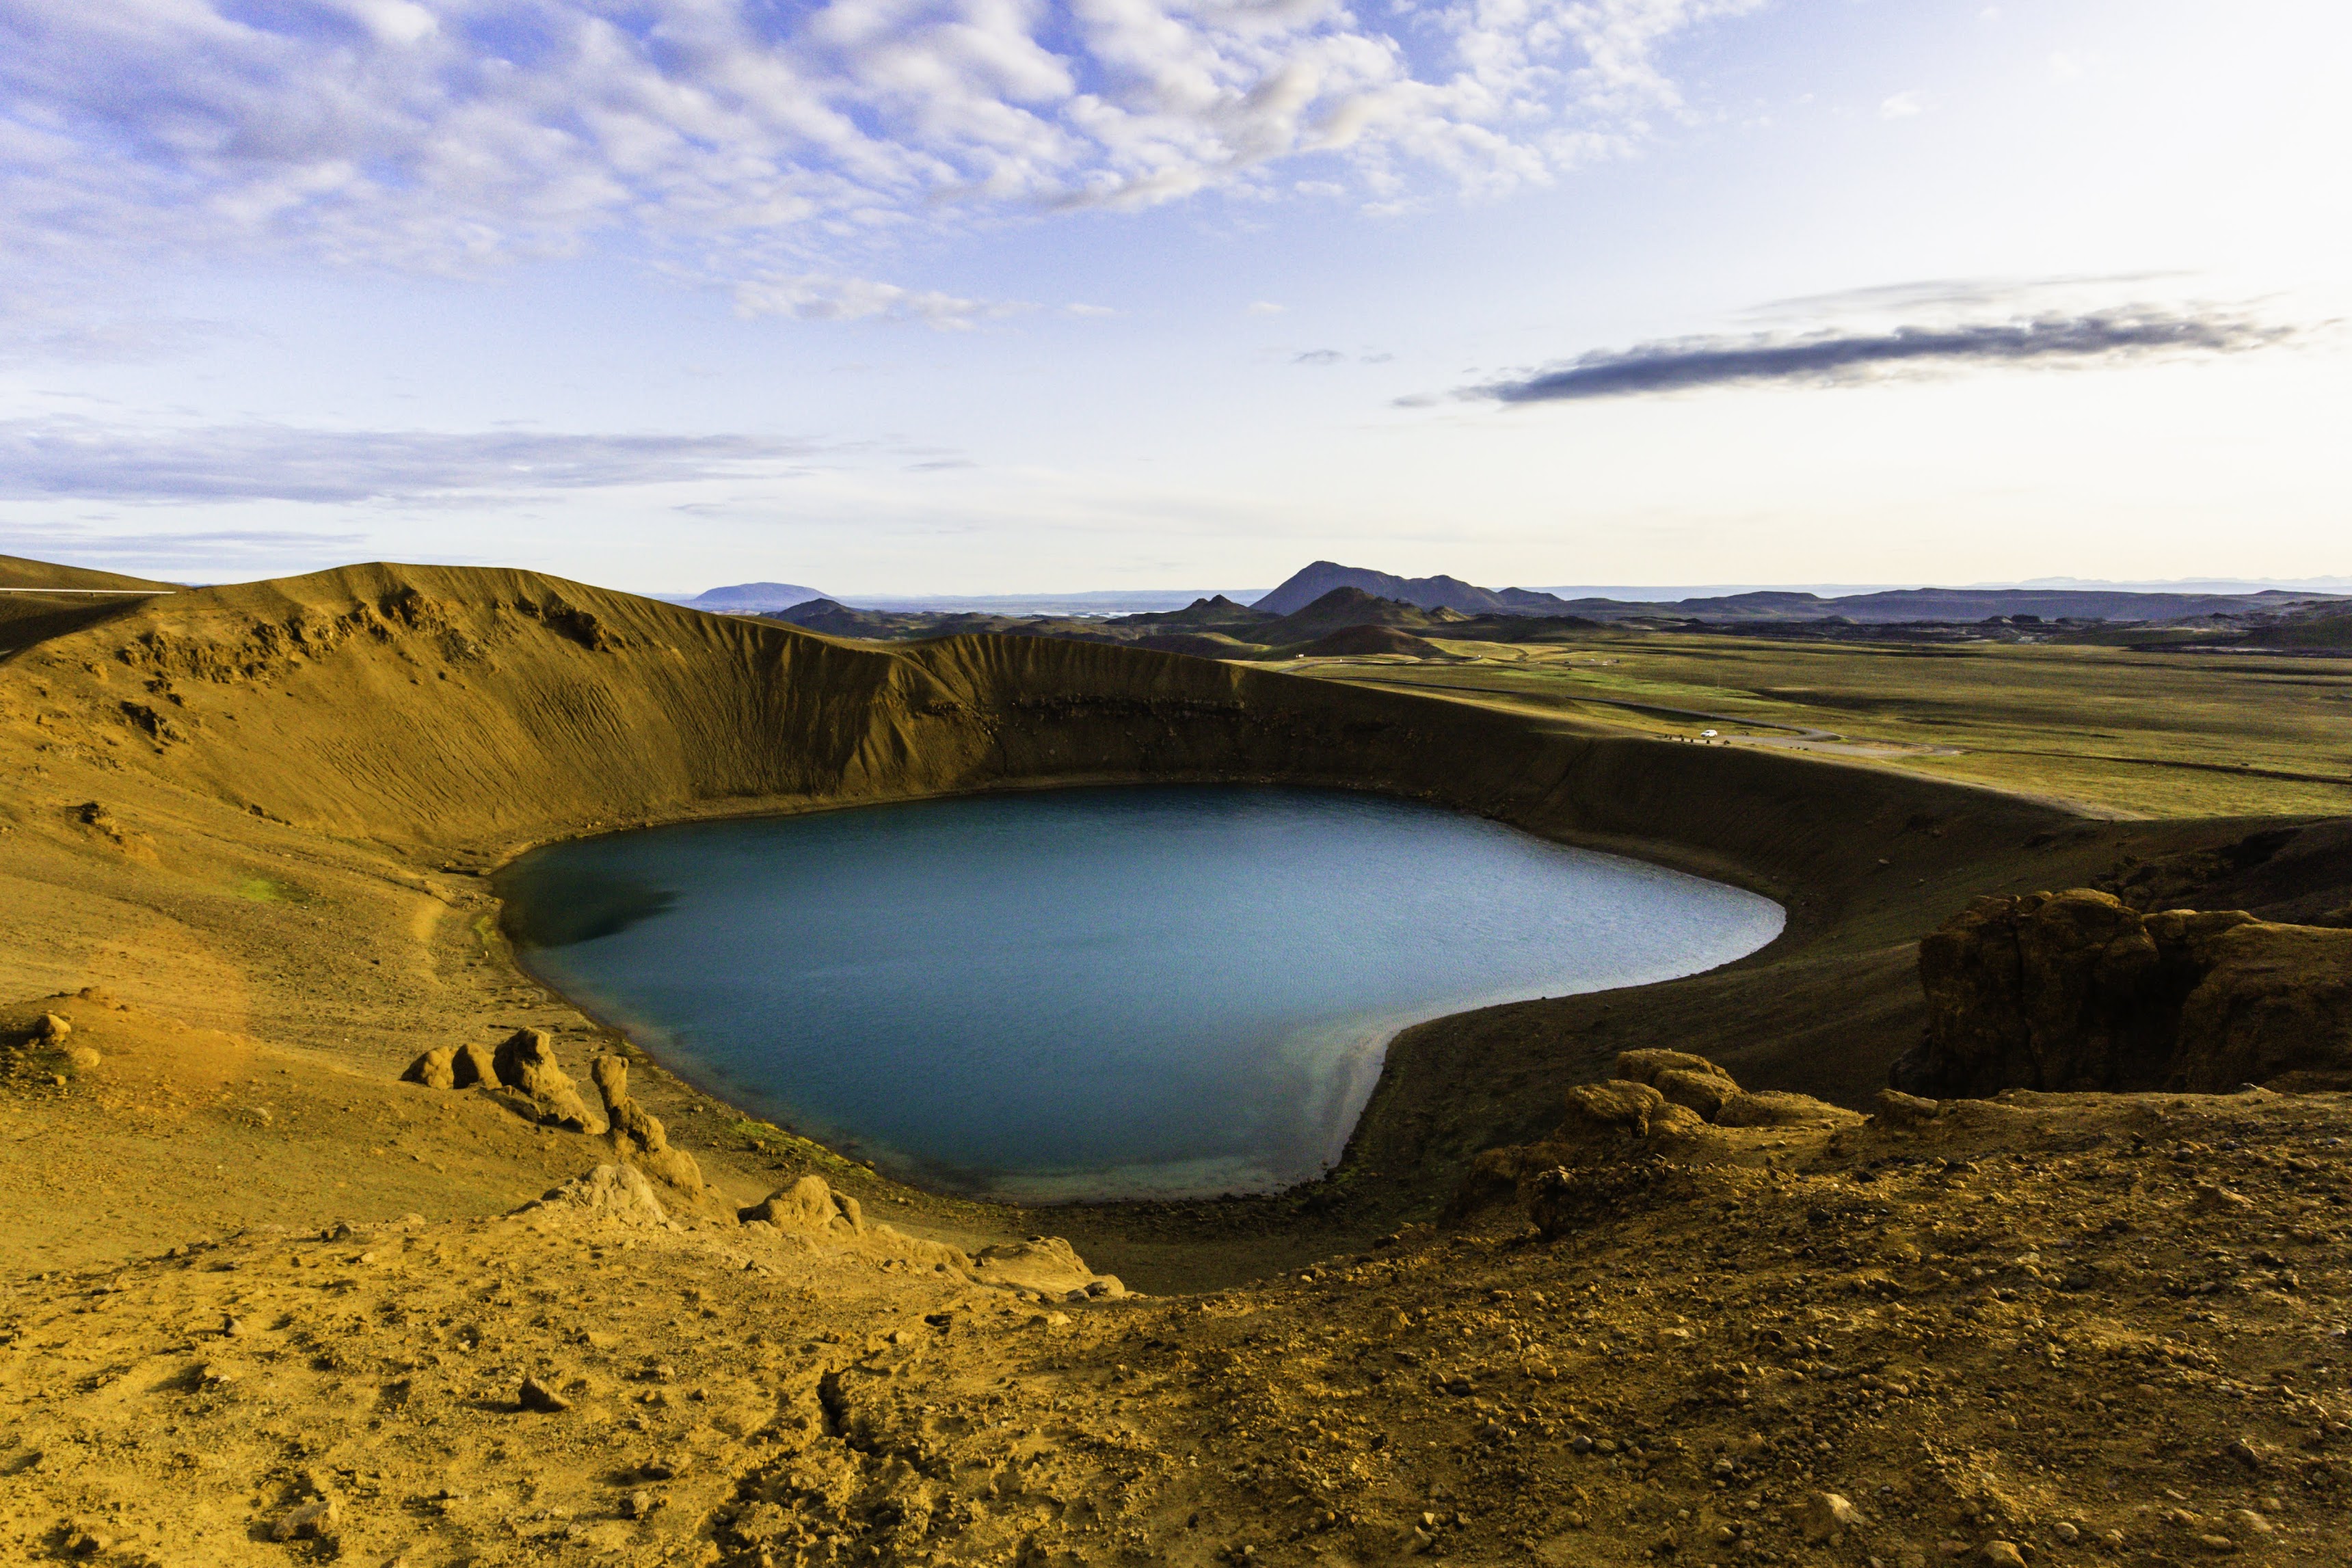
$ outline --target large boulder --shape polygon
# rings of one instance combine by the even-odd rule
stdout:
[[[790,1186],[777,1189],[759,1203],[738,1211],[740,1221],[763,1221],[790,1235],[852,1237],[863,1231],[864,1225],[854,1200],[834,1193],[822,1177],[811,1173],[801,1177]]]
[[[1920,972],[1929,1016],[1926,1037],[1890,1073],[1894,1088],[1927,1097],[1989,1096],[2012,1087],[2057,1092],[2170,1089],[2216,1092],[2288,1073],[2352,1071],[2352,931],[2270,925],[2240,911],[2167,911],[2143,915],[2104,892],[2075,891],[1981,899],[1921,941]]]
[[[470,1042],[462,1046],[433,1048],[420,1054],[402,1074],[402,1081],[440,1090],[463,1089],[479,1084],[497,1089],[500,1083],[494,1052],[488,1046]]]
[[[1714,1121],[1722,1106],[1743,1092],[1736,1082],[1722,1073],[1675,1068],[1660,1072],[1652,1082],[1672,1106],[1687,1108],[1703,1120]]]
[[[601,1165],[593,1171],[557,1186],[519,1211],[551,1210],[636,1226],[667,1226],[668,1216],[644,1175],[626,1166]]]
[[[572,1079],[561,1070],[551,1038],[541,1030],[526,1028],[517,1031],[497,1048],[493,1060],[496,1082],[529,1101],[538,1122],[576,1132],[600,1134],[605,1130],[605,1118],[587,1108]]]
[[[972,1275],[979,1282],[1066,1298],[1075,1295],[1118,1297],[1127,1293],[1117,1277],[1096,1274],[1065,1239],[1035,1236],[1020,1242],[992,1245],[982,1249],[971,1257]]]
[[[416,1083],[428,1089],[447,1090],[457,1087],[453,1064],[457,1055],[456,1047],[438,1047],[421,1053],[402,1074],[402,1082]]]

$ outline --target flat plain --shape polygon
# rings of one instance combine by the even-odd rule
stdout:
[[[1432,640],[1453,658],[1445,662],[1390,657],[1293,661],[1284,667],[1304,674],[1467,701],[1500,703],[1639,733],[1688,737],[1713,727],[1726,744],[1799,748],[1935,777],[2067,800],[2104,812],[2139,818],[2340,813],[2352,810],[2352,659],[2249,652],[2152,652],[2062,643],[1924,645],[1811,643],[1682,633],[1598,631],[1574,644],[1535,646]]]

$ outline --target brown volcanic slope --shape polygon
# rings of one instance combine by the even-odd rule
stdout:
[[[2251,824],[2084,821],[2046,804],[1787,755],[1685,746],[1128,648],[994,636],[878,647],[670,607],[528,573],[378,565],[153,600],[0,661],[0,897],[8,910],[0,1186],[14,1206],[0,1243],[19,1281],[0,1301],[0,1540],[88,1562],[282,1562],[322,1548],[266,1539],[306,1499],[333,1497],[346,1556],[441,1562],[1381,1562],[1423,1550],[1482,1561],[1917,1559],[1999,1533],[2057,1561],[2180,1551],[2326,1557],[2342,1406],[2342,1101],[2071,1099],[1916,1135],[1767,1127],[1720,1133],[1725,1172],[1598,1211],[1578,1235],[1536,1246],[1507,1208],[1445,1239],[1429,1231],[1475,1154],[1548,1133],[1561,1096],[1628,1045],[1703,1048],[1747,1082],[1861,1104],[1919,1030],[1916,939],[1975,893],[2081,884],[2121,858],[2194,865]],[[669,1197],[687,1228],[489,1217],[608,1155],[604,1144],[530,1126],[485,1096],[392,1082],[418,1051],[543,1027],[574,1071],[618,1041],[513,968],[477,873],[533,841],[639,822],[983,789],[1126,779],[1276,779],[1396,792],[1726,877],[1787,901],[1784,938],[1724,971],[1638,990],[1494,1008],[1408,1031],[1336,1176],[1279,1199],[1055,1212],[1091,1260],[1150,1291],[1218,1294],[1028,1311],[1002,1290],[870,1252],[782,1249],[725,1212],[811,1170],[908,1230],[973,1246],[1041,1221],[904,1191],[640,1067],[641,1093],[718,1189]],[[1811,1548],[1796,1515],[1811,1488],[1853,1493],[1873,1518]],[[570,1411],[513,1415],[523,1372],[569,1391]],[[243,1238],[163,1260],[169,1239]],[[343,1220],[342,1239],[270,1230]]]
[[[99,570],[62,566],[9,556],[0,556],[0,654],[113,618],[138,606],[146,591],[171,591],[173,585]]]

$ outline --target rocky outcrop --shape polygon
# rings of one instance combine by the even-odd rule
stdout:
[[[971,1273],[981,1282],[1011,1289],[1030,1291],[1055,1299],[1125,1297],[1127,1291],[1117,1276],[1096,1274],[1065,1239],[1034,1236],[1021,1242],[987,1246],[973,1255]]]
[[[1565,1099],[1566,1117],[1558,1135],[1567,1136],[1622,1134],[1638,1138],[1649,1135],[1651,1120],[1666,1107],[1666,1099],[1658,1090],[1645,1083],[1620,1079],[1570,1088]]]
[[[493,1060],[497,1083],[528,1099],[539,1123],[576,1132],[600,1134],[605,1130],[605,1119],[588,1109],[572,1080],[559,1067],[551,1038],[542,1031],[529,1028],[519,1030],[497,1048]]]
[[[812,1173],[770,1194],[759,1203],[736,1211],[738,1219],[748,1228],[769,1228],[807,1248],[821,1245],[823,1250],[848,1250],[876,1259],[885,1269],[907,1267],[976,1278],[974,1260],[961,1250],[948,1244],[908,1236],[886,1224],[868,1224],[856,1197],[834,1190],[822,1177]]]
[[[1547,1137],[1537,1143],[1488,1149],[1475,1159],[1448,1207],[1448,1218],[1457,1220],[1490,1205],[1516,1197],[1536,1203],[1532,1179],[1564,1170],[1716,1157],[1700,1139],[1712,1129],[1860,1124],[1860,1114],[1806,1095],[1779,1092],[1748,1092],[1708,1059],[1681,1051],[1646,1049],[1621,1052],[1609,1081],[1574,1086],[1566,1092],[1563,1122]],[[1599,1189],[1578,1178],[1552,1184],[1556,1190],[1545,1212],[1566,1216]]]
[[[514,1109],[532,1121],[580,1133],[601,1134],[606,1130],[606,1119],[590,1109],[557,1062],[551,1040],[542,1031],[524,1028],[492,1051],[478,1043],[431,1049],[420,1054],[401,1075],[402,1081],[441,1091],[479,1086],[505,1092]]]
[[[2266,924],[2242,911],[2165,911],[2143,915],[2105,892],[2077,891],[1981,899],[1921,941],[1920,974],[1930,1016],[1926,1038],[1892,1070],[1895,1088],[1923,1096],[1988,1096],[2013,1087],[2058,1092],[2172,1089],[2212,1092],[2297,1074],[2299,1087],[2326,1086],[2334,1074],[2352,1087],[2352,931]]]
[[[1732,1127],[1790,1126],[1826,1122],[1851,1122],[1859,1120],[1857,1113],[1803,1094],[1769,1091],[1737,1093],[1724,1100],[1712,1120],[1715,1125]]]
[[[517,1212],[549,1210],[642,1227],[667,1227],[670,1218],[644,1175],[629,1166],[603,1165],[587,1174],[554,1188]]]
[[[670,1145],[662,1122],[643,1109],[627,1092],[627,1060],[614,1055],[603,1055],[591,1063],[592,1079],[604,1105],[609,1137],[619,1158],[635,1165],[683,1192],[700,1197],[706,1185],[698,1163],[685,1151]]]

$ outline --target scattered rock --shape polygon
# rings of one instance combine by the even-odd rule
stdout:
[[[78,1071],[88,1071],[100,1067],[103,1060],[100,1052],[89,1047],[83,1045],[69,1048],[66,1053],[67,1062]]]
[[[72,1032],[72,1024],[61,1015],[53,1012],[43,1014],[35,1028],[35,1038],[53,1045],[61,1041]]]
[[[522,1380],[517,1400],[517,1408],[520,1411],[549,1413],[561,1413],[572,1407],[571,1401],[534,1375],[526,1375]]]
[[[2014,1543],[2005,1540],[1995,1539],[1986,1542],[1978,1553],[1979,1561],[1988,1568],[2026,1568],[2026,1560],[2020,1547]]]
[[[271,1539],[280,1542],[306,1540],[331,1541],[340,1532],[341,1511],[338,1501],[331,1497],[320,1497],[295,1507],[278,1520],[271,1529]]]
[[[1820,1542],[1856,1531],[1865,1522],[1860,1511],[1844,1496],[1830,1492],[1816,1492],[1810,1495],[1802,1505],[1801,1515],[1803,1528],[1808,1540]]]

